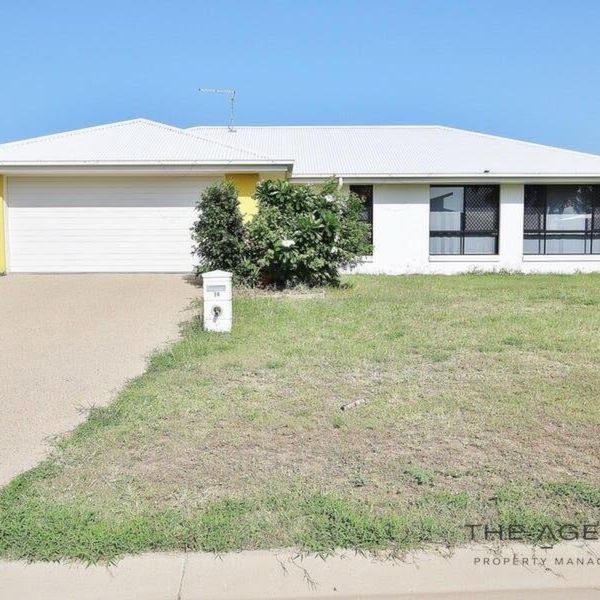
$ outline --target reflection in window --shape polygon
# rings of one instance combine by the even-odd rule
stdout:
[[[430,255],[490,254],[498,254],[499,186],[432,186],[430,193]]]
[[[363,202],[363,216],[362,214],[363,221],[370,225],[370,230],[369,243],[373,243],[373,185],[350,185],[350,191],[360,197]]]
[[[600,186],[588,185],[557,185],[553,186],[525,186],[524,254],[600,254]]]

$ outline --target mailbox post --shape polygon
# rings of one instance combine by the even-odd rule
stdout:
[[[204,309],[204,329],[208,331],[221,332],[230,332],[232,325],[232,274],[225,271],[218,270],[202,273],[203,283]]]

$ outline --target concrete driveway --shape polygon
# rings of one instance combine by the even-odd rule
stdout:
[[[155,349],[178,336],[178,323],[191,318],[190,301],[199,295],[196,288],[179,275],[155,274],[85,274],[81,275],[9,275],[0,279],[0,486],[17,474],[34,466],[47,454],[51,439],[70,430],[85,418],[85,409],[93,405],[103,405],[109,402],[128,379],[144,372],[147,356]]]

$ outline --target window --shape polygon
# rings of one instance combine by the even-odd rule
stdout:
[[[474,186],[432,186],[430,190],[430,255],[469,255],[498,254],[499,202],[499,186],[483,185]]]
[[[524,244],[524,254],[600,254],[600,185],[555,185],[547,186],[530,185],[525,187]]]
[[[350,185],[350,192],[351,192],[362,198],[364,205],[363,216],[363,220],[370,225],[370,232],[369,243],[373,243],[373,185]]]

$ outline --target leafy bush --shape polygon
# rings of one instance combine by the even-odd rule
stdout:
[[[280,288],[302,284],[310,286],[338,285],[340,268],[354,266],[362,255],[370,254],[369,225],[362,221],[363,202],[357,195],[340,192],[334,180],[318,189],[307,185],[297,185],[284,181],[268,181],[258,183],[255,197],[258,203],[258,213],[250,223],[244,224],[240,213],[236,190],[232,183],[217,183],[205,191],[198,205],[200,216],[193,228],[194,250],[200,259],[199,272],[218,268],[232,271],[238,281],[251,285],[272,286]]]
[[[258,204],[258,213],[248,226],[249,238],[249,257],[258,274],[259,284],[283,287],[301,284],[314,286],[339,284],[339,268],[354,266],[362,255],[370,253],[371,246],[368,242],[369,226],[361,220],[363,207],[361,199],[357,195],[340,192],[335,181],[328,182],[320,189],[306,185],[298,185],[283,181],[268,181],[258,183],[256,197]]]
[[[246,263],[247,233],[239,207],[238,193],[233,183],[225,181],[213,184],[204,191],[196,207],[199,216],[192,228],[192,237],[195,242],[193,252],[197,255],[199,260],[198,273],[219,269],[230,271],[239,279],[246,279],[246,273],[242,272]]]

